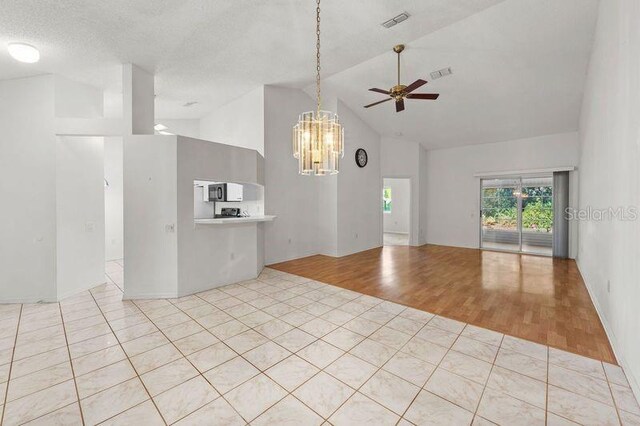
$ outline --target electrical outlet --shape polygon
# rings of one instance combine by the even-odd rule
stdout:
[[[358,233],[355,233],[355,239],[358,239]]]
[[[169,224],[165,225],[165,232],[170,233],[174,233],[175,231],[175,225],[173,224]]]
[[[95,224],[92,222],[87,222],[85,225],[85,232],[93,232],[95,228]]]
[[[607,282],[607,292],[610,293],[611,288],[611,284],[609,279]]]

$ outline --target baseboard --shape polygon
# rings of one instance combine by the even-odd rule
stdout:
[[[637,400],[640,401],[640,390],[639,381],[632,374],[632,372],[627,363],[624,356],[620,350],[615,335],[603,313],[597,298],[594,295],[595,293],[586,278],[581,269],[579,260],[576,257],[575,261],[588,293],[593,305],[602,324],[615,356],[620,366],[623,370],[631,388]]]
[[[282,256],[275,259],[265,259],[265,266],[273,265],[279,263],[287,262],[287,261],[299,259],[316,255],[324,254],[315,250],[314,251],[310,251],[306,253],[298,253],[286,256]]]
[[[0,299],[0,305],[5,304],[27,304],[48,303],[57,303],[57,300],[53,299],[45,298],[29,298],[25,299]]]
[[[125,293],[123,296],[122,300],[127,300],[150,299],[169,299],[178,298],[178,294],[174,292],[172,293],[166,292],[168,293],[151,293],[131,294],[127,294],[125,289]]]

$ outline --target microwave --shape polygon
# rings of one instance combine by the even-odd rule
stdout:
[[[212,201],[219,202],[238,202],[243,200],[243,187],[241,184],[231,183],[223,183],[219,184],[210,184],[208,188],[208,199],[211,203]]]

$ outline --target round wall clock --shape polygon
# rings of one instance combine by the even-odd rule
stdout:
[[[368,157],[367,153],[364,149],[360,148],[356,150],[355,155],[355,160],[357,165],[361,168],[365,167],[368,161]]]

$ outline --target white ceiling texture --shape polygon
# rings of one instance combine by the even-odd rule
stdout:
[[[324,86],[337,95],[380,134],[422,142],[426,147],[435,148],[505,140],[577,129],[584,80],[595,26],[598,0],[322,0],[322,50]],[[107,89],[117,89],[119,64],[132,62],[156,74],[156,114],[162,118],[197,118],[261,85],[272,84],[305,89],[315,81],[315,1],[306,0],[0,0],[0,46],[12,41],[28,42],[40,48],[42,58],[38,64],[20,64],[10,58],[5,48],[0,49],[0,80],[52,72]],[[429,72],[451,65],[453,75],[431,82],[415,92],[440,92],[438,101],[406,101],[406,111],[397,114],[391,102],[366,110],[361,107],[384,96],[366,91],[371,87],[389,88],[395,83],[395,55],[390,48],[397,43],[408,44],[402,60],[404,84],[419,78],[430,80]],[[412,17],[388,30],[379,24],[406,10]],[[199,103],[185,108],[185,103],[194,101]]]

